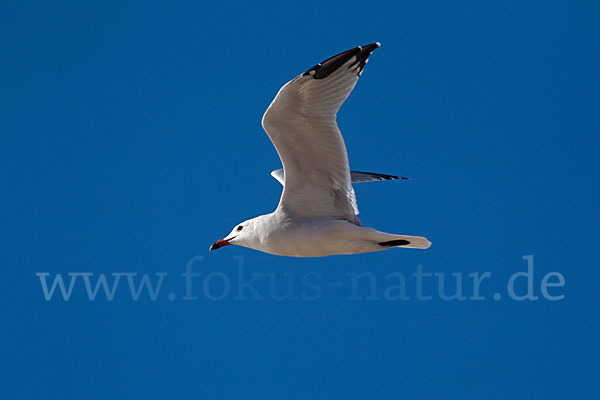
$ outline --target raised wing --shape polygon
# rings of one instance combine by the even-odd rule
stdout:
[[[380,44],[374,43],[369,45],[352,49],[332,57],[308,70],[282,87],[263,117],[262,124],[274,145],[282,162],[285,173],[284,189],[279,204],[279,208],[296,217],[323,217],[344,218],[359,223],[355,216],[358,212],[354,191],[352,187],[346,147],[336,122],[337,112],[354,87],[370,55]]]
[[[356,171],[350,171],[351,179],[351,183],[358,183],[369,182],[404,179],[402,180],[409,179],[409,178],[391,175],[376,173]],[[284,185],[284,181],[285,177],[283,169],[272,170],[271,174],[278,182]]]

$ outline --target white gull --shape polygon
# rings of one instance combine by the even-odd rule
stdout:
[[[356,84],[370,55],[380,44],[375,43],[351,49],[325,60],[283,86],[263,116],[262,125],[273,143],[283,164],[283,169],[276,170],[271,173],[284,187],[278,207],[274,212],[256,217],[238,224],[229,235],[213,244],[210,251],[229,245],[238,245],[277,255],[303,257],[316,257],[332,255],[371,252],[398,247],[426,249],[432,244],[424,237],[390,234],[362,226],[357,216],[358,210],[352,183],[397,179],[402,177],[374,173],[350,171],[346,147],[336,122],[337,112]]]

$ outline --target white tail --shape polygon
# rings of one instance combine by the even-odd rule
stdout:
[[[375,230],[370,228],[365,228],[369,230],[369,235],[371,239],[377,242],[379,246],[391,248],[392,247],[398,247],[411,248],[426,249],[431,246],[431,242],[426,237],[414,236],[391,234]]]
[[[424,237],[415,236],[399,235],[395,235],[389,234],[388,236],[390,239],[379,243],[380,246],[389,247],[400,247],[411,248],[426,249],[431,246],[431,242]]]

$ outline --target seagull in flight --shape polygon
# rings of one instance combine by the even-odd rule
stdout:
[[[262,125],[273,143],[284,167],[274,171],[270,174],[284,186],[278,207],[274,212],[247,220],[235,226],[229,235],[213,244],[209,250],[215,250],[228,245],[237,245],[276,255],[300,257],[314,257],[371,252],[398,247],[425,249],[432,245],[425,237],[390,234],[362,226],[357,216],[358,208],[353,183],[400,179],[407,179],[397,176],[364,172],[350,171],[345,143],[336,122],[337,112],[356,84],[372,52],[379,47],[380,43],[359,46],[334,56],[320,63],[293,79],[281,88],[263,116]]]

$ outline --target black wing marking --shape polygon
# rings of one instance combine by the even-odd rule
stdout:
[[[391,175],[376,173],[356,171],[351,171],[351,182],[354,183],[370,182],[379,181],[393,180],[404,179],[406,180],[410,178]],[[283,185],[284,185],[284,173],[283,169],[279,169],[271,172],[271,175]]]
[[[392,180],[403,179],[409,179],[409,178],[398,176],[384,174],[367,172],[355,171],[351,171],[351,177],[352,183],[356,183],[378,181]]]
[[[347,62],[353,57],[356,56],[356,61],[349,66],[349,68],[358,64],[357,71],[359,77],[370,55],[374,50],[380,46],[380,43],[373,43],[365,46],[359,46],[336,55],[318,64],[311,68],[302,75],[307,76],[311,76],[315,79],[321,79],[325,78],[335,71]]]

